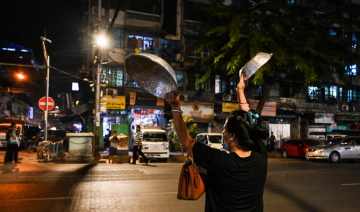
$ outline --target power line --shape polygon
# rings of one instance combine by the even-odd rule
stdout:
[[[82,78],[76,76],[68,73],[68,72],[63,71],[54,67],[50,66],[50,68],[51,68],[58,71],[62,73],[73,77],[81,80],[85,81],[87,81]]]

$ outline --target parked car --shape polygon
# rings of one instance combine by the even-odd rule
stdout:
[[[321,145],[314,146],[310,148],[306,151],[306,159],[312,160],[316,160],[320,159],[325,160],[330,160],[330,162],[336,163],[343,159],[350,159],[348,160],[356,159],[360,159],[360,136],[348,136],[350,137],[342,138],[337,138],[327,141],[325,144]]]
[[[197,140],[211,147],[218,149],[222,149],[223,147],[221,143],[222,134],[220,133],[201,133],[196,136],[196,138]]]
[[[313,146],[319,145],[320,143],[319,141],[311,139],[291,139],[286,141],[284,140],[283,139],[283,143],[280,149],[281,154],[283,158],[286,158],[290,156],[299,157],[305,157],[305,153],[307,150],[309,148]]]
[[[346,134],[343,134],[339,132],[310,132],[309,135],[309,139],[312,139],[317,140],[323,143],[325,141],[330,140],[328,139],[339,138],[343,138],[347,136]]]

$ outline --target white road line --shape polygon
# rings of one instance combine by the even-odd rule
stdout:
[[[44,198],[36,198],[18,199],[9,199],[5,201],[34,201],[51,200],[56,200],[71,199],[78,198],[78,196],[73,196],[75,197],[62,197]],[[140,196],[159,195],[173,194],[177,194],[179,192],[162,192],[160,193],[147,193],[143,194],[129,195],[123,197]],[[121,196],[117,196],[120,197],[121,199]]]
[[[353,183],[351,184],[342,184],[340,185],[347,186],[356,185],[360,185],[360,183]]]

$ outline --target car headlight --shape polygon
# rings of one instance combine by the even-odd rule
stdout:
[[[149,149],[149,146],[148,145],[144,145],[143,144],[142,149]]]
[[[163,149],[169,149],[169,145],[165,145],[164,144]]]
[[[317,152],[320,153],[325,153],[325,150],[323,149],[318,149]]]

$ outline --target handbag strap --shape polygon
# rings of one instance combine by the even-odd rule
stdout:
[[[190,143],[190,144],[187,155],[185,163],[188,162],[189,158],[193,161],[193,155],[192,148],[195,146],[193,145],[197,142],[194,138]]]

